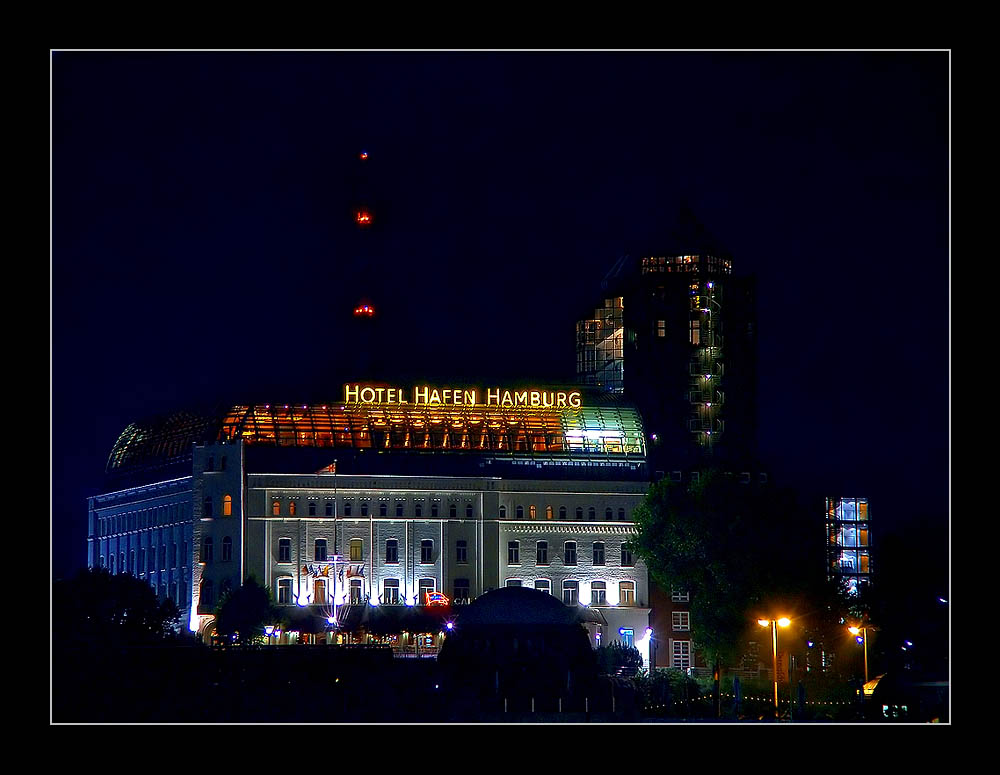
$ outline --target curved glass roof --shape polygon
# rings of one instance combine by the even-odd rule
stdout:
[[[242,440],[245,444],[278,447],[307,447],[485,453],[517,456],[539,454],[595,455],[625,458],[644,458],[646,454],[642,424],[638,411],[615,395],[601,391],[584,391],[581,408],[556,408],[399,404],[387,405],[356,403],[302,404],[260,404],[232,406],[213,419],[182,412],[152,423],[130,425],[117,442],[108,463],[109,472],[155,463],[168,463],[189,452],[193,442]]]

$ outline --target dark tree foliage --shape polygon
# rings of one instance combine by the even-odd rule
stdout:
[[[638,670],[642,668],[643,664],[641,653],[633,646],[627,646],[620,642],[614,642],[608,646],[598,647],[596,654],[599,671],[606,674],[614,673],[618,668],[631,668]]]
[[[179,624],[179,613],[175,604],[169,599],[160,602],[150,585],[127,573],[112,575],[103,569],[96,568],[82,570],[72,579],[56,581],[53,586],[53,635],[60,646],[131,646],[155,644],[174,637]]]
[[[216,631],[218,635],[226,637],[235,635],[237,643],[246,644],[258,642],[263,635],[265,626],[280,623],[283,615],[273,603],[270,592],[267,588],[260,586],[254,578],[250,576],[242,586],[225,594],[216,609]]]
[[[685,484],[662,480],[652,486],[645,500],[635,511],[639,533],[633,547],[646,563],[655,582],[666,590],[685,590],[691,592],[691,624],[696,648],[713,664],[717,658],[732,666],[741,653],[744,636],[752,637],[757,617],[829,615],[830,600],[825,578],[825,561],[822,531],[814,515],[802,509],[793,493],[768,484],[744,484],[730,474],[712,470],[702,472],[699,481]]]

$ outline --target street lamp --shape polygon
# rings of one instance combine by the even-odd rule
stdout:
[[[778,683],[777,678],[778,674],[777,669],[777,627],[788,627],[791,621],[786,617],[782,617],[776,620],[762,618],[757,620],[758,624],[763,627],[770,627],[772,636],[773,677],[773,690],[775,718],[778,718]]]
[[[868,684],[868,671],[867,648],[867,627],[849,626],[848,631],[863,645],[864,653],[864,683]]]

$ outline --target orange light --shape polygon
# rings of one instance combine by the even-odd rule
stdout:
[[[359,210],[356,214],[356,220],[358,224],[363,226],[371,224],[373,219],[371,213],[365,210]]]

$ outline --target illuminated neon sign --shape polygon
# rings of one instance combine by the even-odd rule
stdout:
[[[408,400],[408,393],[402,388],[348,383],[345,387],[345,402],[367,404],[411,404],[420,405],[555,408],[580,408],[582,404],[581,392],[574,390],[540,390],[536,389],[512,390],[502,389],[498,387],[484,390],[455,387],[441,388],[425,385],[415,385],[410,393],[412,401]],[[485,395],[485,402],[479,400]]]

